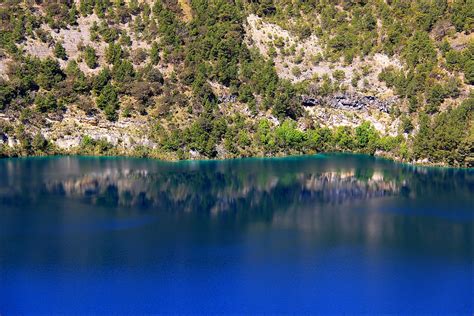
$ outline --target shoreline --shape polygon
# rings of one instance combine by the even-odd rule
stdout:
[[[176,159],[178,158],[162,155],[158,156],[150,155],[143,156],[135,154],[132,152],[124,152],[109,154],[93,154],[75,151],[73,152],[60,152],[49,154],[20,155],[18,156],[0,156],[0,160],[7,159],[20,159],[65,157],[92,158],[120,158],[143,159],[158,160],[156,161],[171,163],[194,162],[218,162],[253,159],[281,159],[313,157],[327,155],[348,155],[346,156],[357,155],[371,157],[411,167],[437,168],[442,169],[474,170],[474,167],[463,167],[450,165],[441,163],[425,162],[416,161],[412,162],[404,161],[400,158],[382,154],[371,154],[356,152],[333,151],[313,153],[292,154],[285,154],[269,156],[261,155],[234,157],[214,158],[198,157],[187,159]]]

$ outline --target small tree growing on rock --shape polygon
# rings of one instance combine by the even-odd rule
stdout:
[[[114,122],[118,118],[117,111],[119,108],[119,100],[117,92],[114,86],[109,82],[102,90],[96,101],[98,108],[104,111],[107,119]]]
[[[85,47],[84,58],[86,64],[89,68],[94,69],[97,67],[97,59],[96,52],[94,48],[90,46]]]
[[[55,45],[54,49],[54,53],[55,57],[63,60],[67,60],[68,59],[66,51],[62,44],[59,42],[58,41]]]

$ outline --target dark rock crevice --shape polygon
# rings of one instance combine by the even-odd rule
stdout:
[[[391,108],[396,101],[396,98],[392,98],[385,100],[379,98],[371,95],[364,95],[352,93],[340,93],[329,96],[319,97],[308,96],[306,95],[301,96],[301,101],[302,105],[307,107],[318,106],[323,106],[340,109],[347,109],[360,110],[372,108],[376,109],[382,112],[389,113]]]

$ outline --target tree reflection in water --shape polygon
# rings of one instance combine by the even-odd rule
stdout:
[[[324,156],[277,159],[251,159],[243,160],[169,163],[143,159],[108,158],[84,158],[8,159],[0,162],[0,203],[3,207],[0,238],[14,234],[27,225],[33,235],[43,233],[64,234],[61,241],[69,245],[78,243],[74,234],[81,234],[80,241],[89,240],[98,251],[84,253],[83,263],[106,260],[105,256],[116,256],[131,243],[140,244],[138,248],[127,248],[127,262],[141,262],[161,252],[150,253],[150,249],[166,247],[166,243],[181,238],[193,240],[228,240],[251,235],[256,231],[292,231],[305,241],[308,247],[329,247],[343,243],[359,244],[369,248],[389,247],[418,252],[466,257],[472,248],[472,195],[474,191],[474,174],[472,170],[430,169],[406,166],[370,157],[354,155],[330,155]],[[77,262],[78,253],[71,254],[65,245],[38,244],[34,239],[24,237],[22,247],[56,251],[52,258],[70,253],[62,260]],[[130,231],[122,236],[107,236],[117,248],[110,249],[110,241],[89,233],[107,229]],[[37,260],[45,260],[38,251],[24,252],[23,256],[37,256]],[[142,227],[142,231],[131,234],[130,228]],[[104,255],[100,247],[108,248]]]

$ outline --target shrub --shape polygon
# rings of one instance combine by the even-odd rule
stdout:
[[[333,75],[333,77],[336,81],[340,81],[339,82],[345,78],[345,72],[342,70],[335,70],[332,75]]]

